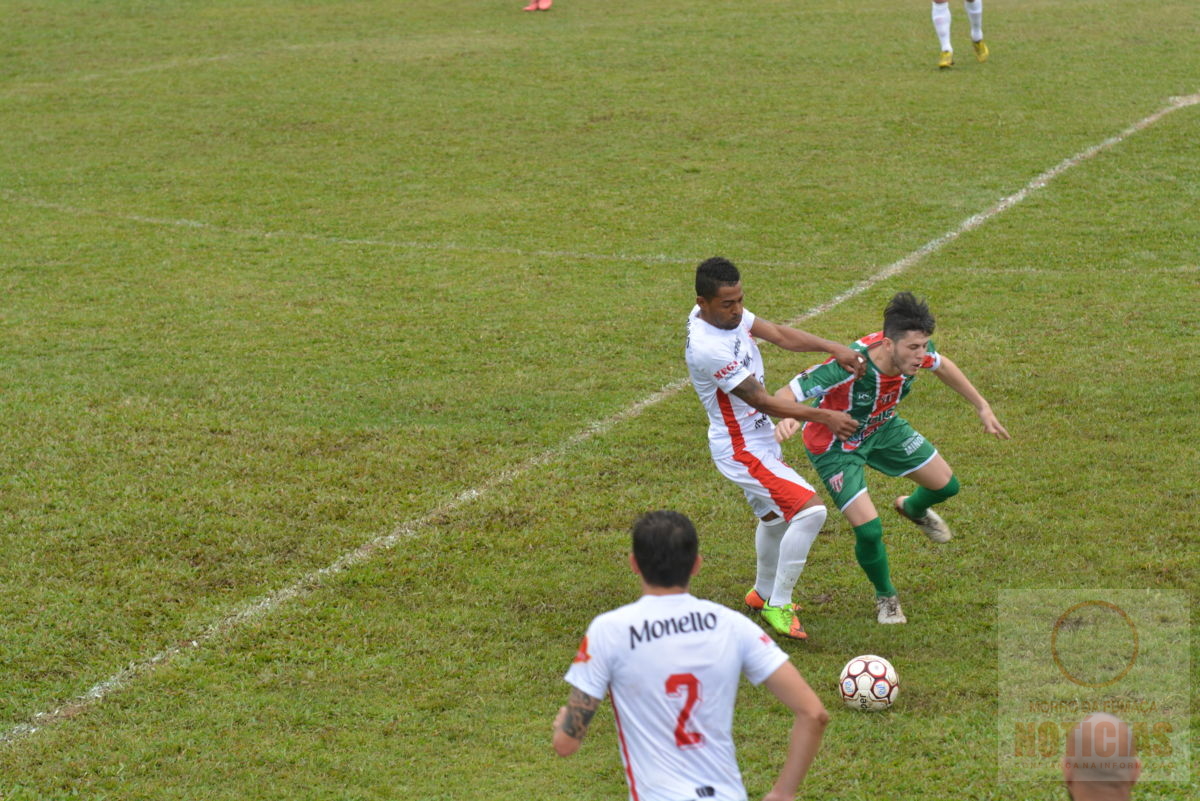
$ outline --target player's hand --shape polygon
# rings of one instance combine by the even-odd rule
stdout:
[[[832,410],[820,410],[825,412],[823,422],[833,433],[840,440],[846,440],[855,433],[858,427],[858,423],[849,415],[843,412]]]
[[[797,420],[793,418],[782,418],[776,426],[774,435],[777,442],[781,443],[789,439],[797,433],[800,429],[802,424]]]
[[[796,795],[778,792],[773,789],[764,796],[763,801],[794,801]]]
[[[565,722],[567,714],[567,707],[562,705],[559,709],[552,726],[552,732],[557,732]]]
[[[846,346],[842,345],[838,345],[831,352],[831,354],[839,364],[848,372],[853,373],[856,379],[861,377],[864,374],[866,367],[865,357]]]
[[[1010,439],[1010,435],[998,420],[990,408],[985,408],[978,413],[983,424],[985,433],[993,435],[997,438],[1002,440],[1006,440]]]

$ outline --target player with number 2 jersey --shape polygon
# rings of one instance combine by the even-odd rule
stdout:
[[[564,679],[572,686],[567,705],[561,708],[554,722],[553,745],[560,757],[575,754],[602,699],[610,697],[631,801],[746,801],[746,797],[731,735],[739,679],[744,675],[753,685],[763,685],[795,714],[784,764],[771,791],[764,797],[770,801],[792,801],[816,753],[828,716],[818,697],[776,643],[749,619],[718,604],[691,596],[687,586],[701,565],[695,528],[685,515],[660,510],[643,515],[633,526],[630,566],[641,577],[642,598],[594,618]]]

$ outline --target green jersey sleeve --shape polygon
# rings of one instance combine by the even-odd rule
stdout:
[[[795,376],[788,385],[798,401],[805,401],[822,397],[836,387],[854,381],[854,375],[848,372],[835,361],[831,360],[812,367]]]

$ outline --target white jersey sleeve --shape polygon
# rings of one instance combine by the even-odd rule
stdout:
[[[752,312],[744,310],[741,322],[735,329],[718,329],[699,318],[699,307],[694,307],[689,317],[685,355],[691,381],[709,419],[709,444],[714,459],[729,458],[738,449],[763,447],[776,451],[778,446],[774,441],[774,427],[770,417],[751,406],[732,393],[735,388],[752,377],[765,386],[765,376],[761,353],[750,331],[757,317]]]
[[[724,392],[729,393],[750,377],[756,377],[753,370],[757,363],[747,359],[751,349],[745,346],[750,339],[749,332],[756,318],[752,312],[745,310],[737,333],[712,331],[708,336],[696,336],[696,347],[689,349],[688,357],[693,376],[699,375]]]

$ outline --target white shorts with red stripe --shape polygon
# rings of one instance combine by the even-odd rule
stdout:
[[[782,460],[777,443],[773,449],[739,447],[731,457],[713,459],[719,472],[742,489],[755,515],[762,518],[773,513],[789,521],[815,496],[816,492],[798,473]]]

